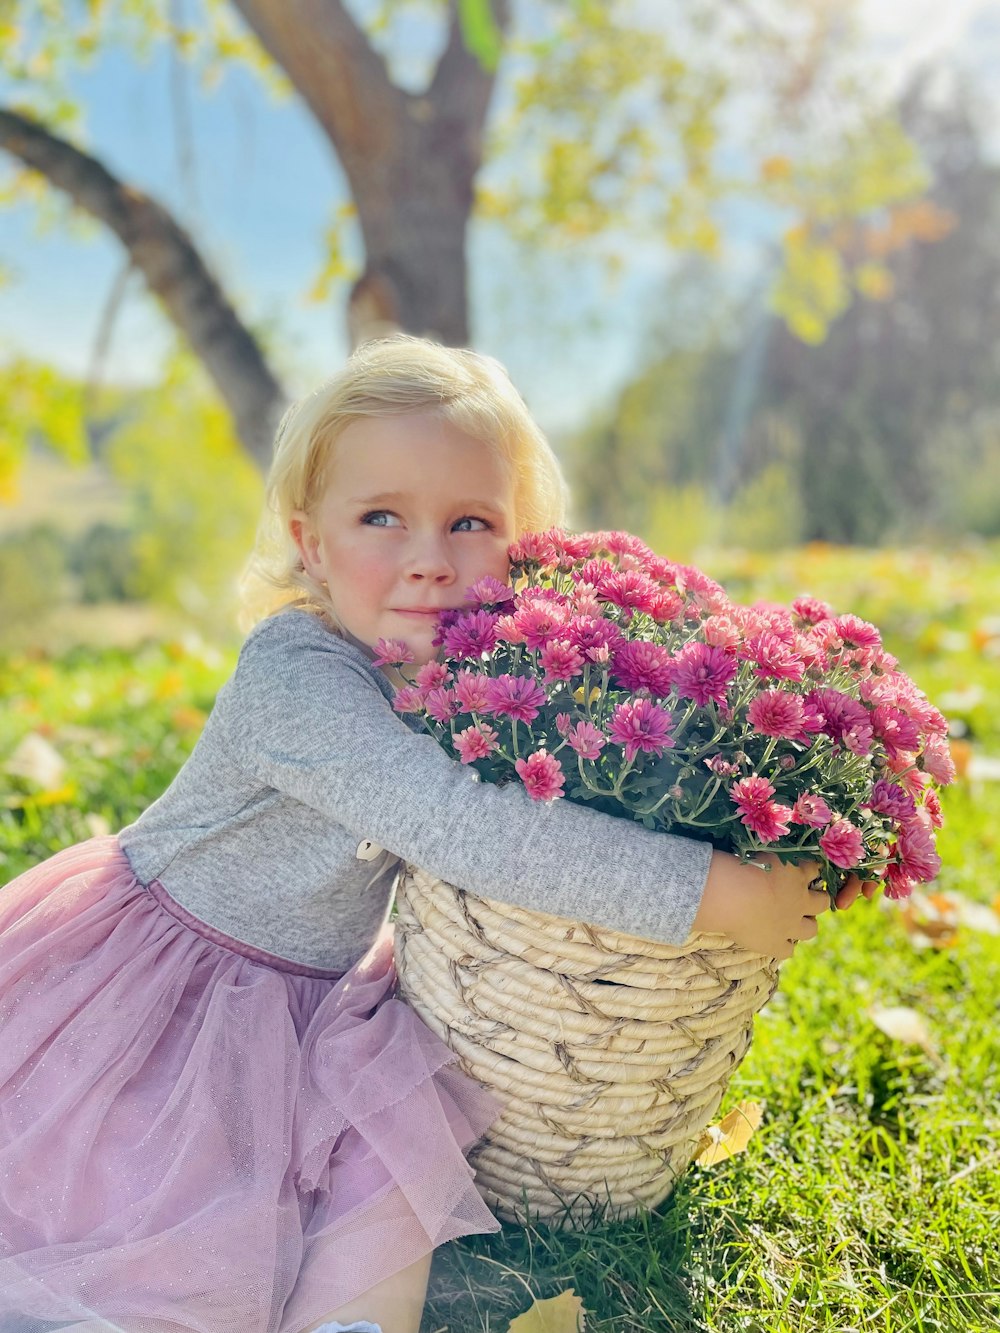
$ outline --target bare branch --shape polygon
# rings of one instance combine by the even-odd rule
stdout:
[[[168,315],[202,361],[232,415],[239,438],[262,470],[269,464],[274,430],[287,397],[252,334],[243,324],[191,240],[163,206],[149,196],[115,178],[102,163],[21,113],[0,107],[0,145],[69,196],[80,207],[114,231]]]

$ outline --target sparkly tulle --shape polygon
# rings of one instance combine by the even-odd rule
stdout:
[[[393,994],[394,976],[389,932],[342,979],[312,973],[230,940],[194,921],[156,885],[139,885],[115,839],[102,837],[60,853],[0,892],[0,1333],[29,1333],[69,1325],[78,1333],[114,1328],[131,1333],[295,1333],[451,1238],[496,1229],[463,1155],[498,1112],[494,1100],[452,1066],[445,1046]]]

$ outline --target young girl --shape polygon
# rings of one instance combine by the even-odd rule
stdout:
[[[0,1331],[9,1333],[71,1328],[77,1333],[290,1333],[342,1329],[417,1333],[432,1249],[459,1235],[498,1229],[476,1192],[464,1155],[499,1109],[451,1064],[451,1054],[394,995],[388,906],[402,860],[489,897],[676,943],[693,929],[725,930],[741,945],[781,959],[814,934],[828,897],[807,887],[814,868],[772,864],[769,874],[696,843],[566,803],[536,804],[522,787],[481,784],[391,709],[392,683],[373,663],[379,638],[405,639],[420,664],[433,659],[436,614],[466,603],[466,589],[485,575],[508,578],[507,546],[522,532],[562,523],[565,491],[554,457],[501,368],[488,359],[403,336],[364,346],[336,379],[290,410],[280,430],[269,486],[269,512],[280,542],[262,541],[261,560],[282,605],[253,629],[192,755],[165,794],[126,830],[63,851],[0,891]]]

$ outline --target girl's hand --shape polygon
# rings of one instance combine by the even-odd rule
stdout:
[[[796,944],[802,940],[815,938],[818,932],[817,916],[830,908],[830,898],[825,889],[810,889],[809,885],[819,871],[818,863],[810,861],[794,865],[768,853],[754,854],[754,863],[743,862],[731,855],[716,851],[713,855],[703,897],[693,924],[693,930],[728,935],[737,945],[767,957],[783,960],[790,957]]]
[[[858,876],[852,874],[836,895],[835,902],[838,910],[844,910],[850,907],[862,893],[869,902],[881,886],[879,881],[861,881]]]

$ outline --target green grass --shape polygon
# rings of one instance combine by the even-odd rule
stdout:
[[[850,912],[824,918],[820,935],[784,966],[779,992],[757,1021],[755,1043],[730,1085],[723,1110],[745,1098],[764,1104],[765,1121],[745,1154],[713,1169],[692,1167],[656,1214],[578,1234],[508,1226],[499,1235],[447,1245],[435,1261],[424,1333],[501,1333],[532,1301],[573,1286],[586,1303],[589,1333],[981,1333],[1000,1330],[1000,1005],[1000,938],[965,929],[947,951],[915,949],[896,905],[859,903]],[[81,649],[54,660],[29,656],[0,662],[7,707],[0,715],[0,765],[24,735],[41,728],[68,763],[63,792],[45,796],[16,778],[0,787],[0,881],[62,846],[89,835],[94,812],[113,830],[132,819],[162,790],[194,743],[202,717],[232,666],[233,654],[173,642],[128,652]],[[1000,626],[995,619],[1000,555],[985,549],[946,554],[841,552],[809,548],[777,557],[718,556],[703,563],[742,600],[810,592],[875,619],[886,631],[891,648],[932,697],[958,696],[952,708],[976,754],[1000,758]],[[985,903],[997,897],[1000,784],[964,779],[946,793],[941,886]],[[915,1007],[931,1026],[937,1058],[884,1036],[868,1016],[875,1005]]]

